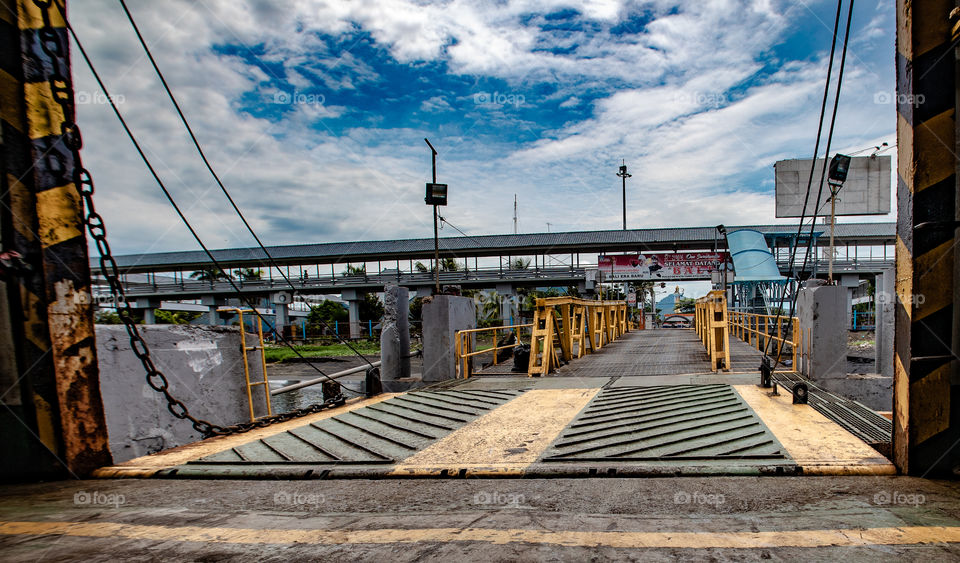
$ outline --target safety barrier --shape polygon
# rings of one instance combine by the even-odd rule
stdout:
[[[492,365],[499,365],[498,350],[510,349],[523,343],[522,332],[526,329],[533,328],[533,323],[485,328],[460,330],[455,333],[455,349],[457,372],[457,378],[468,378],[473,375],[472,364],[472,358],[480,355],[493,354]],[[475,345],[476,337],[489,332],[492,336],[493,347],[476,350]],[[512,331],[516,336],[515,340],[508,345],[498,346],[499,339],[498,334],[504,331]]]
[[[695,329],[706,349],[710,359],[711,370],[715,372],[721,369],[730,370],[729,334],[726,297],[722,291],[714,290],[696,301],[695,310]]]
[[[544,376],[559,367],[561,357],[568,362],[600,349],[629,331],[626,303],[621,301],[598,301],[567,297],[537,299],[531,338],[531,345],[528,376]]]
[[[497,346],[499,331],[530,329],[530,353],[527,374],[531,376],[546,375],[559,367],[561,358],[568,362],[600,349],[629,331],[626,302],[617,301],[598,301],[567,297],[537,299],[533,323],[527,324],[457,331],[455,341],[457,376],[463,378],[473,376],[471,358],[484,354],[493,353],[493,365],[498,364],[497,351],[515,346],[522,341],[518,332],[517,342],[502,346]],[[492,332],[494,347],[475,350],[475,336],[486,332]]]
[[[798,353],[802,348],[802,332],[799,325],[799,319],[794,317],[749,313],[736,311],[729,311],[730,329],[735,336],[761,351],[766,350],[768,355],[773,357],[782,358],[784,347],[789,347],[792,361],[790,369],[776,371],[787,373],[796,371],[798,367]],[[774,346],[769,346],[770,342],[774,342]]]

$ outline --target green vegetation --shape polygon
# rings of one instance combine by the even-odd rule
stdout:
[[[117,325],[122,324],[121,317],[115,312],[111,312],[108,311],[104,312],[97,312],[95,319],[95,324],[113,325]]]
[[[213,282],[223,280],[228,280],[233,279],[233,275],[217,268],[205,268],[191,273],[190,277],[199,281],[209,281]]]
[[[199,312],[181,311],[170,311],[159,309],[155,309],[155,320],[156,324],[188,324],[192,321],[200,317],[203,313]]]
[[[331,344],[329,345],[303,345],[295,347],[304,357],[341,356],[354,356],[353,352],[344,344]],[[265,358],[268,363],[286,361],[291,358],[297,358],[296,354],[288,346],[268,346],[265,351]],[[357,341],[350,344],[361,354],[379,354],[380,350],[378,343],[370,341]]]

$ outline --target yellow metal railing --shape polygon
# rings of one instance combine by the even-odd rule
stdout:
[[[782,316],[730,311],[730,330],[738,338],[762,351],[767,349],[767,354],[777,357],[782,357],[784,347],[789,346],[792,360],[791,369],[787,370],[778,370],[778,372],[792,372],[798,369],[798,354],[802,347],[802,334],[797,317]],[[770,341],[774,343],[773,348],[768,350]]]
[[[457,378],[468,378],[473,375],[471,358],[481,355],[492,353],[493,359],[493,365],[498,365],[498,351],[512,348],[522,343],[521,336],[521,330],[528,328],[533,328],[533,323],[485,328],[461,330],[456,332],[455,339],[455,350],[457,370]],[[485,333],[491,333],[493,345],[491,348],[485,348],[481,350],[475,350],[475,337]],[[516,341],[508,345],[498,346],[499,339],[498,334],[509,330],[516,334]]]
[[[715,372],[720,369],[729,370],[730,366],[728,313],[727,308],[726,297],[722,291],[714,290],[696,301],[694,319],[696,332],[704,345],[710,358],[711,369]]]
[[[458,377],[464,378],[473,375],[470,359],[478,355],[493,352],[494,364],[498,361],[496,351],[517,345],[497,347],[497,331],[514,330],[530,328],[530,354],[527,372],[529,376],[547,375],[559,366],[561,356],[566,362],[601,349],[630,330],[627,320],[627,304],[621,301],[598,301],[567,297],[537,298],[533,324],[463,330],[456,333],[455,346]],[[478,333],[494,331],[494,347],[481,350],[473,350],[473,340]]]
[[[252,387],[263,385],[265,396],[265,403],[268,416],[272,415],[271,396],[269,385],[265,358],[262,319],[260,315],[256,315],[257,321],[257,330],[259,338],[259,346],[246,346],[246,328],[243,318],[244,313],[255,313],[249,309],[232,308],[219,310],[224,311],[230,311],[238,313],[241,332],[242,353],[246,388],[248,400],[249,412],[251,421],[256,421],[252,393]],[[263,381],[251,382],[248,352],[260,350]]]

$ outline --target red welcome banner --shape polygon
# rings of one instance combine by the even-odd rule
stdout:
[[[667,280],[686,279],[709,279],[711,272],[717,270],[720,263],[729,260],[728,252],[692,252],[687,253],[645,254],[611,255],[598,256],[598,269],[604,280],[654,280],[663,279]]]

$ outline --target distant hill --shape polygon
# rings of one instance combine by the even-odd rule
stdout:
[[[670,293],[665,297],[657,302],[657,309],[664,313],[673,313],[675,305],[675,293]]]

